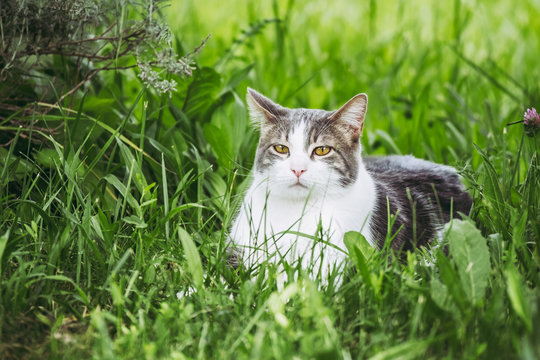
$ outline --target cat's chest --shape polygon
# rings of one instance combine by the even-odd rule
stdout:
[[[275,253],[284,251],[293,259],[312,250],[321,255],[326,253],[328,261],[341,259],[346,252],[343,242],[343,236],[348,231],[360,231],[370,243],[373,243],[369,224],[374,205],[374,187],[370,177],[363,172],[363,179],[337,195],[324,192],[315,193],[318,197],[298,199],[284,196],[280,193],[281,189],[263,186],[252,185],[245,197],[240,210],[231,230],[231,238],[240,248],[243,253],[251,253],[255,256],[246,255],[253,262],[259,262]]]
[[[291,230],[313,235],[319,230],[319,232],[329,232],[335,213],[338,209],[334,204],[331,205],[326,202],[300,202],[275,200],[267,202],[267,222],[273,232],[281,232]]]
[[[334,200],[332,199],[298,200],[268,197],[263,199],[257,198],[253,207],[255,218],[261,219],[261,226],[266,236],[277,236],[284,239],[294,237],[306,235],[311,236],[317,236],[326,239],[340,242],[344,232],[351,230],[361,230],[360,226],[363,222],[362,213],[357,204],[342,198]]]

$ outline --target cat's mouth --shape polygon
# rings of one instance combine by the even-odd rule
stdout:
[[[308,189],[308,186],[305,185],[299,182],[296,182],[296,183],[289,186],[291,188],[301,188]]]

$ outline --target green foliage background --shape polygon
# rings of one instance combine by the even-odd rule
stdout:
[[[1,354],[3,358],[39,357],[150,358],[344,358],[402,359],[415,358],[536,358],[540,356],[539,323],[540,162],[538,158],[538,131],[519,124],[526,107],[539,106],[540,3],[536,1],[390,1],[386,2],[248,1],[185,0],[160,9],[160,15],[172,28],[171,42],[178,56],[184,56],[208,35],[212,35],[197,57],[193,77],[164,76],[179,83],[171,97],[145,85],[135,69],[101,72],[91,83],[60,103],[30,103],[22,112],[0,113],[0,273]],[[406,264],[389,261],[388,254],[371,251],[357,234],[346,235],[352,265],[343,286],[336,288],[332,276],[327,287],[294,265],[288,267],[283,286],[279,287],[275,265],[233,270],[227,263],[226,235],[250,170],[258,133],[249,124],[244,98],[246,86],[253,87],[286,106],[334,109],[359,92],[369,93],[369,109],[362,141],[366,154],[410,154],[459,168],[475,201],[470,221],[455,221],[447,232],[448,256],[439,250],[409,254]],[[57,66],[38,75],[40,85],[64,73],[66,58],[50,57]],[[119,7],[127,20],[133,15],[131,3]],[[0,88],[5,97],[15,80],[6,80]]]

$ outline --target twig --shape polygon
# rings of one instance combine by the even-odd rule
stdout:
[[[203,39],[200,45],[196,47],[193,51],[188,54],[187,53],[187,57],[195,55],[200,52],[200,51],[206,44],[209,39],[210,39],[211,35],[212,34],[208,34],[205,39]]]
[[[132,68],[137,67],[137,65],[132,65],[120,67],[112,67],[114,68],[109,67],[113,64],[112,62],[107,65],[103,67],[95,69],[91,72],[82,80],[70,90],[59,98],[59,100],[53,105],[57,106],[60,103],[67,97],[71,95],[75,92],[82,86],[100,72],[102,71],[119,70],[131,69]]]

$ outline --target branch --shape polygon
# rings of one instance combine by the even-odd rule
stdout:
[[[101,71],[120,70],[130,69],[138,66],[136,64],[122,67],[109,67],[114,63],[112,62],[105,66],[100,68],[95,69],[91,72],[82,80],[66,93],[60,97],[58,101],[53,105],[57,106],[67,97],[71,95],[77,91],[77,90]]]

